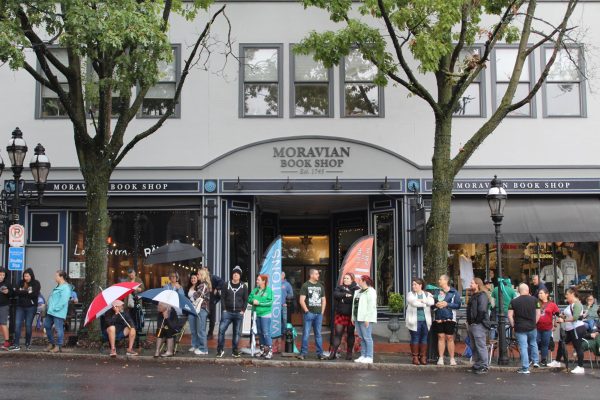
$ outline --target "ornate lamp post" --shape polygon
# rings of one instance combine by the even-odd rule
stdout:
[[[507,198],[507,193],[503,186],[502,181],[495,176],[490,184],[490,188],[486,197],[490,208],[491,216],[495,229],[495,237],[497,257],[497,269],[499,286],[498,289],[498,326],[499,354],[498,365],[508,365],[508,360],[506,336],[505,325],[506,327],[504,308],[504,302],[502,288],[503,283],[502,279],[503,277],[501,255],[501,226],[503,218],[503,213]]]

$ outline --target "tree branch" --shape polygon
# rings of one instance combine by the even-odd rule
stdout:
[[[454,73],[456,63],[464,46],[466,38],[468,22],[468,12],[469,6],[467,2],[465,2],[462,7],[461,12],[461,28],[458,42],[455,46],[453,51],[451,57],[449,68],[450,73]]]
[[[216,12],[215,12],[196,41],[190,54],[187,59],[171,103],[168,106],[166,111],[156,123],[149,128],[133,137],[121,151],[112,163],[112,168],[116,167],[136,144],[145,138],[157,131],[174,112],[177,103],[178,103],[183,86],[193,64],[193,61],[202,43],[208,35],[213,24],[217,17],[225,11],[226,5],[224,5]],[[138,110],[144,98],[139,95],[133,105],[137,104]],[[129,111],[134,115],[138,111],[131,106]]]

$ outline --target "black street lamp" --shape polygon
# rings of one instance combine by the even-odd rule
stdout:
[[[12,136],[6,148],[10,162],[14,180],[5,181],[4,187],[0,194],[0,236],[4,234],[5,242],[5,267],[8,267],[8,250],[9,246],[8,229],[10,225],[18,224],[20,220],[20,210],[24,205],[41,203],[51,165],[44,148],[41,144],[37,145],[34,151],[34,155],[29,165],[31,170],[37,194],[30,190],[25,190],[25,183],[21,178],[24,167],[24,162],[28,149],[21,130],[17,127],[12,133]],[[15,306],[13,298],[10,310],[10,324],[9,328],[11,340],[14,334]],[[10,275],[10,280],[14,287],[18,284],[18,271],[8,271]],[[0,176],[6,166],[0,156]]]
[[[498,330],[499,352],[498,365],[508,365],[509,361],[507,351],[506,333],[505,329],[506,325],[504,310],[504,302],[502,288],[503,283],[502,279],[503,277],[501,257],[501,248],[500,244],[501,238],[501,226],[503,218],[503,213],[507,198],[507,193],[503,186],[502,181],[495,176],[490,184],[490,188],[486,197],[490,208],[491,216],[495,229],[495,235],[497,259],[498,286]]]

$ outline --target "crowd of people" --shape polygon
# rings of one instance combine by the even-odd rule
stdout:
[[[574,374],[584,374],[584,350],[600,354],[600,317],[597,303],[592,295],[588,295],[581,301],[576,290],[568,289],[565,294],[566,307],[560,309],[539,277],[533,276],[531,287],[523,282],[514,291],[508,279],[473,279],[467,291],[466,322],[473,372],[480,375],[489,371],[488,340],[496,338],[500,299],[502,295],[503,312],[507,317],[507,330],[517,343],[520,355],[520,374],[529,374],[531,368],[549,367],[564,368],[568,359],[567,344],[571,343],[575,351],[576,366],[570,371]],[[156,357],[174,356],[177,338],[187,320],[191,337],[190,352],[196,355],[208,355],[208,342],[218,318],[219,322],[216,358],[225,357],[225,334],[232,326],[231,355],[236,358],[241,356],[240,339],[246,309],[250,305],[254,312],[259,349],[254,356],[270,360],[274,353],[271,326],[275,299],[268,275],[259,275],[252,290],[242,281],[243,271],[236,265],[227,281],[209,273],[205,266],[192,275],[184,290],[177,272],[170,273],[166,289],[174,290],[191,301],[198,316],[183,316],[180,310],[164,303],[157,304]],[[312,331],[318,360],[335,360],[341,356],[341,348],[345,346],[345,359],[359,363],[372,364],[374,355],[373,324],[377,322],[377,295],[370,277],[346,273],[333,293],[334,308],[329,354],[324,353],[321,329],[327,304],[326,289],[321,281],[318,269],[310,269],[308,280],[300,288],[298,303],[303,316],[302,343],[297,358],[303,361],[308,355],[309,341]],[[452,366],[457,365],[454,342],[457,331],[457,311],[461,306],[461,295],[451,284],[448,276],[442,275],[435,286],[427,286],[422,278],[413,278],[410,291],[406,296],[406,326],[410,334],[410,348],[413,365],[427,365],[429,350],[437,350],[437,365],[447,363]],[[14,287],[6,280],[6,271],[0,267],[0,333],[5,339],[1,349],[12,351],[20,351],[23,324],[25,329],[25,349],[31,349],[33,318],[40,310],[41,285],[30,268],[25,270],[19,283]],[[132,268],[128,273],[128,280],[140,284],[133,294],[112,303],[111,308],[100,320],[103,337],[110,347],[110,357],[116,357],[116,342],[127,339],[127,356],[138,355],[134,348],[138,326],[134,312],[134,296],[145,290],[143,283]],[[48,343],[46,351],[60,352],[64,344],[64,327],[69,306],[77,297],[63,270],[55,273],[55,286],[43,308],[43,321]],[[288,308],[294,305],[294,291],[283,273],[281,301],[283,337],[287,331]],[[11,297],[16,299],[14,341],[9,343],[7,323]],[[353,359],[356,337],[360,338],[360,357]],[[428,349],[431,335],[436,339],[436,348]],[[221,317],[216,316],[216,305],[221,302]],[[551,360],[554,346],[557,350],[555,359]],[[553,332],[559,332],[557,341]]]

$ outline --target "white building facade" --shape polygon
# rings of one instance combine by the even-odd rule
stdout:
[[[231,58],[221,72],[220,57],[212,57],[210,71],[193,70],[185,85],[177,113],[162,129],[136,146],[114,173],[110,191],[112,226],[108,241],[110,282],[124,278],[127,268],[136,268],[149,287],[158,286],[171,267],[187,275],[190,264],[163,266],[142,265],[151,248],[175,239],[198,245],[206,255],[202,262],[218,275],[227,276],[236,264],[243,268],[246,280],[252,283],[267,245],[279,234],[284,238],[284,269],[296,291],[307,277],[308,268],[318,268],[330,294],[335,284],[343,256],[354,240],[369,233],[375,236],[374,277],[381,307],[386,307],[388,293],[410,291],[411,277],[422,274],[422,249],[415,236],[416,203],[419,195],[427,208],[430,193],[434,122],[429,106],[397,86],[381,88],[372,85],[373,69],[359,58],[350,56],[328,71],[306,57],[294,56],[291,48],[313,29],[319,31],[335,27],[325,13],[294,2],[237,1],[226,4],[242,66]],[[551,265],[563,269],[558,291],[573,283],[589,293],[597,293],[600,231],[600,172],[599,153],[600,99],[594,88],[600,81],[593,73],[598,55],[582,49],[573,51],[590,72],[586,80],[580,70],[562,61],[530,105],[509,116],[476,152],[455,183],[448,262],[451,274],[458,285],[462,255],[478,277],[496,268],[493,227],[485,197],[491,178],[496,174],[506,182],[509,199],[506,209],[503,266],[513,280],[525,279]],[[43,205],[24,210],[27,231],[26,264],[48,283],[56,268],[68,270],[75,283],[80,282],[84,266],[84,186],[78,167],[71,126],[53,97],[24,72],[12,72],[5,66],[1,67],[0,129],[7,137],[19,125],[29,146],[43,142],[53,165]],[[482,76],[467,93],[453,125],[453,154],[461,147],[493,111],[514,59],[514,47],[499,46]],[[151,93],[129,131],[130,137],[151,124],[162,111],[165,99],[172,91],[199,25],[178,21],[170,33],[176,56],[173,65],[165,67],[165,78]],[[572,19],[586,30],[585,43],[600,43],[600,1],[583,1]],[[541,48],[532,53],[519,90],[526,90],[538,78],[548,50]],[[538,6],[546,16],[557,16],[564,6],[560,1],[545,1]],[[214,31],[223,40],[225,26],[221,21]]]

